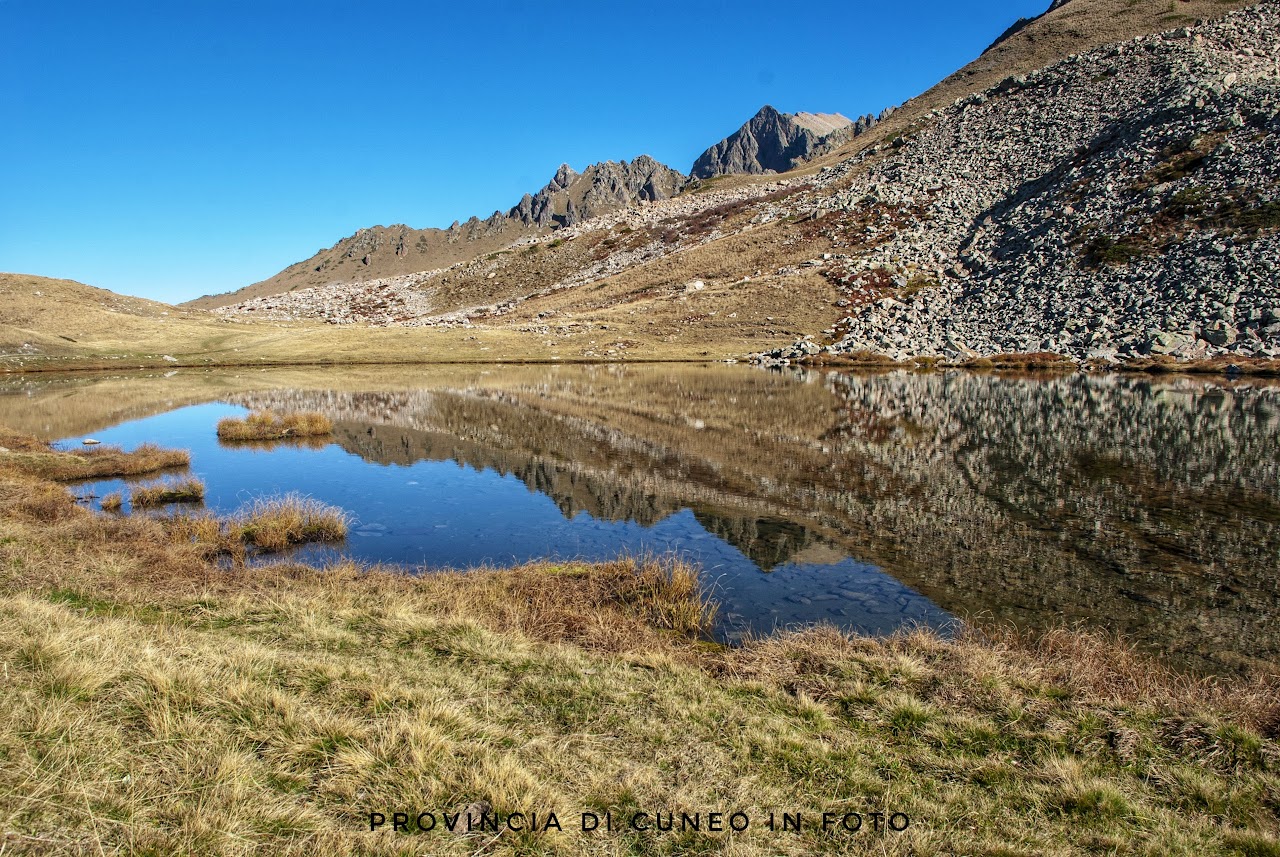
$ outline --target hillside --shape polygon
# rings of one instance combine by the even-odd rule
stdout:
[[[1280,76],[1277,71],[1280,5],[1268,2],[1216,22],[1098,48],[958,100],[903,137],[821,172],[794,214],[826,215],[824,232],[847,241],[852,250],[825,270],[844,291],[849,312],[826,332],[834,352],[874,351],[892,356],[941,355],[952,358],[1035,351],[1106,360],[1153,355],[1200,358],[1216,354],[1280,357],[1280,289],[1275,272],[1280,253]],[[783,358],[820,350],[811,343],[774,355]]]
[[[1276,292],[1278,139],[1277,4],[1272,0],[1222,19],[1134,39],[1126,34],[1174,21],[1166,3],[1071,0],[1016,28],[971,66],[861,132],[841,156],[821,155],[804,168],[782,175],[726,175],[691,181],[650,159],[558,171],[549,184],[507,213],[421,234],[406,227],[369,229],[253,288],[197,303],[213,310],[160,317],[147,332],[120,337],[111,323],[91,346],[52,314],[49,327],[13,324],[6,362],[131,356],[155,363],[166,353],[181,362],[342,360],[346,361],[716,359],[762,353],[762,360],[832,359],[869,352],[896,359],[935,358],[958,362],[1006,353],[1051,351],[1078,361],[1280,357],[1280,296]],[[1179,2],[1175,12],[1185,17],[1238,3]],[[1043,61],[1041,68],[1001,77],[993,64],[1009,62],[1014,69]],[[840,131],[839,119],[809,115],[808,125]],[[943,98],[991,78],[989,88],[943,102]],[[1068,49],[1118,36],[1123,39],[1077,53]]]
[[[341,285],[258,299],[219,310],[235,318],[325,319],[327,323],[510,331],[529,335],[557,353],[598,359],[648,356],[639,333],[666,326],[658,347],[696,337],[714,344],[735,333],[764,341],[790,329],[812,337],[791,349],[772,348],[772,359],[873,352],[899,359],[924,356],[961,360],[1004,353],[1051,351],[1074,359],[1201,358],[1222,354],[1271,358],[1280,355],[1280,300],[1272,271],[1277,254],[1277,5],[1272,1],[1220,20],[1077,53],[931,111],[890,137],[884,131],[918,109],[910,103],[859,137],[857,152],[824,168],[779,176],[714,178],[671,198],[616,209],[444,269],[365,283],[357,291]],[[1107,3],[1072,0],[1012,34],[989,52],[1026,61],[1043,56],[1045,34],[1088,40],[1165,19],[1116,13]]]
[[[72,281],[0,272],[0,355],[70,355],[80,352],[87,341],[97,341],[107,337],[123,342],[131,340],[164,339],[164,330],[171,323],[192,318],[194,314],[162,303],[131,297]],[[215,319],[208,319],[208,325],[219,327]]]
[[[1256,0],[1052,0],[1047,11],[1035,19],[1017,22],[976,59],[920,95],[899,106],[875,130],[832,153],[819,156],[801,171],[810,173],[840,161],[857,152],[887,140],[926,117],[931,110],[942,108],[960,98],[988,89],[1007,77],[1029,73],[1070,56],[1111,44],[1216,18],[1227,12],[1251,6]]]
[[[355,234],[268,279],[231,293],[202,297],[189,303],[194,308],[209,309],[249,299],[334,283],[362,282],[447,267],[499,250],[517,240],[559,226],[571,225],[630,205],[668,198],[679,192],[687,177],[645,155],[630,162],[605,162],[592,165],[580,174],[564,163],[541,191],[526,195],[507,213],[496,211],[485,220],[475,217],[446,229],[416,229],[403,225],[359,229]]]

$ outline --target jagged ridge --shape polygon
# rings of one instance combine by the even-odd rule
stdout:
[[[758,174],[786,172],[818,154],[833,150],[866,131],[879,120],[867,114],[854,122],[839,114],[784,114],[766,104],[746,123],[731,135],[703,152],[694,163],[691,173],[693,177],[702,179],[731,174]]]

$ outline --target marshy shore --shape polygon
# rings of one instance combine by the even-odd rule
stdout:
[[[0,442],[0,622],[0,850],[7,854],[475,854],[1042,854],[1280,854],[1280,706],[1274,677],[1200,680],[1174,674],[1116,641],[1067,629],[1035,636],[966,630],[950,641],[925,631],[872,640],[823,629],[778,634],[729,650],[706,640],[712,610],[692,568],[664,560],[553,564],[415,575],[346,563],[319,569],[295,564],[219,563],[190,531],[155,516],[94,513],[74,502],[66,481],[174,469],[181,454],[59,451],[8,432]],[[391,821],[370,830],[371,814],[459,813],[471,807],[498,814],[556,812],[563,830],[393,831]],[[752,823],[743,831],[637,829],[627,822],[642,813],[743,813]],[[858,832],[822,825],[823,812],[869,819]],[[616,830],[581,831],[582,813],[613,817]],[[873,829],[872,813],[903,814],[906,830]],[[799,813],[800,830],[768,829],[767,818]]]

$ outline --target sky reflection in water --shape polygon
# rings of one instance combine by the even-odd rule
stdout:
[[[952,618],[927,599],[879,569],[824,546],[799,551],[794,559],[765,569],[724,538],[709,531],[687,507],[650,524],[599,519],[582,510],[567,516],[551,497],[530,488],[516,476],[453,461],[418,461],[408,466],[370,462],[334,443],[241,445],[219,443],[213,429],[220,418],[245,414],[245,408],[218,403],[191,406],[95,432],[95,439],[129,449],[146,442],[191,450],[191,473],[206,482],[205,508],[227,514],[258,497],[296,492],[345,509],[354,520],[346,543],[338,549],[306,547],[292,556],[320,562],[344,554],[370,562],[394,563],[417,569],[501,566],[541,559],[603,560],[621,555],[678,554],[698,564],[721,606],[719,634],[732,641],[745,632],[765,633],[775,628],[824,622],[861,633],[886,634],[916,623],[944,629]],[[118,480],[85,484],[76,491],[101,497],[125,484]],[[61,440],[63,448],[79,445],[79,437]],[[803,561],[816,553],[817,562]]]

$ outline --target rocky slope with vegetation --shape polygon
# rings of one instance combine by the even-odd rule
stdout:
[[[820,173],[793,212],[824,219],[824,230],[849,250],[825,268],[854,310],[827,330],[829,352],[873,351],[894,356],[941,355],[953,357],[1036,351],[1106,359],[1152,354],[1280,356],[1280,89],[1277,5],[1269,2],[1197,28],[1186,27],[1077,55],[956,102],[903,136]],[[818,351],[817,344],[804,343],[774,355],[785,358]]]
[[[1277,366],[1277,50],[1275,1],[1225,16],[1243,0],[1069,0],[1018,28],[961,71],[881,118],[833,152],[819,152],[792,173],[691,179],[646,158],[574,171],[563,166],[546,188],[503,213],[437,230],[379,227],[361,232],[265,283],[197,303],[217,310],[159,315],[144,339],[116,336],[113,326],[45,318],[51,329],[0,320],[5,363],[31,367],[94,361],[212,363],[244,361],[371,360],[613,359],[759,356],[764,362],[862,357],[970,362],[1011,352],[1049,352],[1076,361],[1237,360],[1251,372]]]
[[[1143,358],[1280,357],[1280,306],[1276,270],[1280,224],[1280,87],[1276,3],[1268,1],[1246,11],[1072,54],[926,113],[911,101],[877,124],[821,126],[860,134],[827,166],[764,179],[726,176],[681,187],[675,174],[645,158],[631,164],[632,175],[595,167],[580,176],[563,167],[547,189],[517,206],[520,223],[556,230],[532,233],[487,255],[408,275],[239,302],[222,310],[228,317],[325,318],[332,322],[515,329],[556,339],[572,335],[560,320],[592,312],[605,327],[634,330],[637,315],[684,302],[695,324],[745,317],[772,292],[793,293],[791,305],[756,321],[769,338],[788,325],[810,336],[763,353],[765,362],[862,354],[961,361],[1001,354],[1045,352],[1102,363]],[[1029,23],[987,51],[1004,54],[1110,9],[1105,0],[1072,0]],[[727,169],[759,170],[765,166],[741,139],[708,160]],[[767,108],[757,118],[776,130],[791,119]],[[581,356],[627,356],[624,349],[580,349]]]

